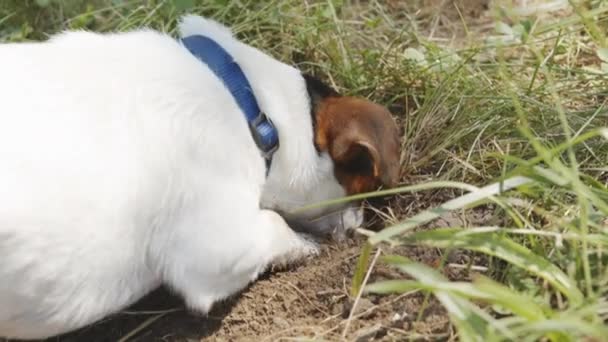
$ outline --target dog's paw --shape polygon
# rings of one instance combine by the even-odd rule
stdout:
[[[333,240],[340,242],[345,239],[349,230],[361,227],[364,221],[364,212],[363,207],[350,207],[340,213],[339,221],[334,224],[334,227],[331,235]]]
[[[363,207],[350,207],[342,213],[342,229],[347,230],[361,227],[364,221],[364,212]]]
[[[320,245],[309,236],[305,234],[298,234],[298,238],[288,252],[275,258],[271,264],[271,270],[282,270],[302,263],[307,260],[315,257],[320,254]]]

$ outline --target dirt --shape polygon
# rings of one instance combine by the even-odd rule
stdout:
[[[116,315],[105,321],[65,336],[51,340],[64,342],[73,341],[118,341],[151,318],[157,317],[158,313],[145,314],[149,311],[169,311],[132,337],[130,341],[197,341],[203,339],[211,341],[269,341],[284,340],[289,337],[303,337],[330,340],[339,340],[344,332],[354,299],[349,293],[354,269],[359,256],[362,239],[354,238],[339,244],[326,245],[321,256],[291,270],[266,274],[247,289],[233,298],[217,305],[207,317],[199,316],[184,308],[181,300],[164,289],[156,291],[123,313]],[[418,334],[430,340],[448,338],[451,327],[442,307],[432,297],[423,314],[418,318],[424,298],[422,292],[403,296],[365,296],[357,303],[352,320],[346,334],[348,340],[362,341],[375,340],[392,340]],[[414,248],[395,252],[434,265],[441,256],[437,250]],[[370,282],[386,279],[403,278],[397,271],[384,265],[378,265],[371,274]]]

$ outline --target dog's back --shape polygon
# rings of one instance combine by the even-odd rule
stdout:
[[[158,270],[146,268],[150,228],[170,219],[154,215],[171,211],[173,193],[168,190],[178,188],[179,177],[188,177],[191,162],[187,146],[192,140],[201,141],[200,136],[207,137],[200,151],[209,151],[207,171],[212,174],[218,150],[231,148],[249,137],[246,125],[238,113],[208,120],[193,114],[227,112],[225,103],[230,101],[220,83],[173,38],[151,31],[109,35],[80,32],[63,34],[46,43],[0,45],[0,161],[0,260],[0,332],[9,336],[18,331],[21,337],[47,336],[66,330],[66,321],[75,328],[96,320],[135,300],[159,283]],[[213,138],[227,126],[240,133],[228,142]],[[225,167],[231,160],[224,160],[222,174],[227,177],[240,167]],[[257,151],[252,147],[252,156],[257,158]],[[205,177],[204,169],[196,177]],[[106,269],[112,272],[96,272]]]

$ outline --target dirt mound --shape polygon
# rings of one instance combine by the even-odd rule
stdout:
[[[317,338],[327,340],[339,340],[343,334],[354,300],[349,294],[353,272],[359,256],[362,239],[351,239],[339,245],[334,244],[325,246],[322,255],[301,266],[291,270],[267,274],[233,299],[218,304],[208,317],[197,316],[185,309],[180,299],[163,289],[156,291],[126,311],[97,324],[52,340],[65,342],[78,341],[116,341],[128,336],[130,341],[197,341],[202,339],[220,341],[273,341],[296,337]],[[446,338],[451,332],[448,320],[441,306],[430,297],[423,314],[418,318],[425,296],[417,291],[410,294],[398,296],[368,296],[359,300],[347,332],[347,339],[360,341],[375,340],[392,340],[399,337],[418,336],[424,339]],[[435,265],[441,256],[437,250],[413,248],[393,251]],[[379,264],[374,269],[369,281],[404,277],[393,269]]]

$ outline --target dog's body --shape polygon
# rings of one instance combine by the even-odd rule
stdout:
[[[306,82],[299,71],[235,40],[227,29],[214,22],[187,16],[181,24],[182,35],[205,34],[218,42],[235,58],[249,79],[261,109],[270,116],[279,131],[280,147],[273,157],[269,174],[241,111],[219,79],[176,40],[155,31],[138,31],[124,34],[64,33],[45,43],[0,45],[0,309],[0,336],[20,338],[42,338],[70,331],[95,321],[130,304],[160,284],[166,284],[184,297],[190,308],[206,313],[214,302],[241,290],[271,263],[285,264],[317,252],[316,244],[295,233],[274,210],[286,212],[306,204],[344,195],[350,191],[336,179],[332,151],[317,151],[313,142],[317,140]],[[362,218],[350,207],[344,217],[354,218],[347,226],[357,225]]]

